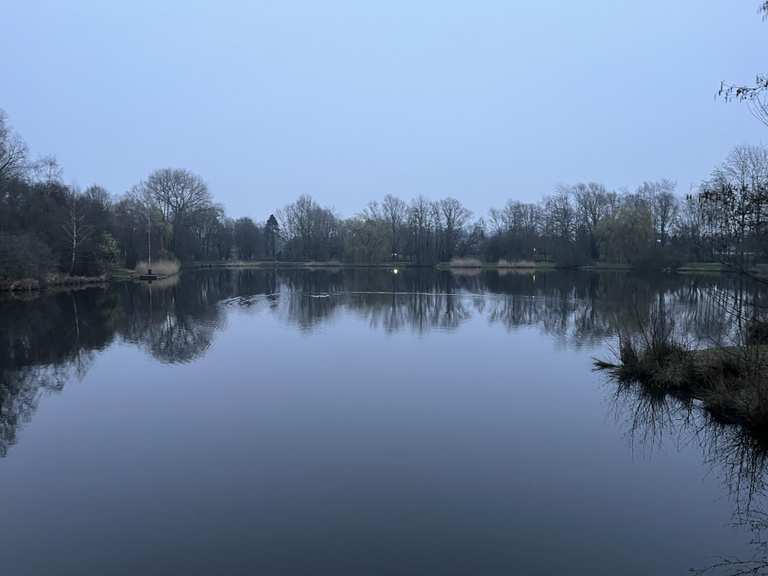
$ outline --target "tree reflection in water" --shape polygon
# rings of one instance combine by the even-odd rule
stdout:
[[[31,417],[43,393],[60,391],[69,380],[85,375],[94,355],[117,340],[141,347],[162,363],[188,363],[205,354],[233,306],[245,312],[263,310],[306,332],[332,319],[339,310],[349,311],[366,320],[370,327],[393,333],[405,330],[421,333],[437,330],[454,330],[475,316],[512,330],[531,325],[571,347],[596,346],[620,329],[631,330],[661,301],[685,334],[697,342],[720,339],[730,330],[728,321],[706,295],[713,290],[735,290],[733,278],[571,272],[454,274],[422,269],[406,269],[397,274],[378,269],[343,270],[219,270],[184,274],[180,279],[148,286],[134,283],[48,294],[32,299],[21,300],[5,297],[0,305],[0,454],[15,442],[18,425]],[[650,402],[643,409],[651,412],[661,408]]]
[[[16,442],[19,427],[30,420],[44,394],[61,391],[68,382],[84,377],[97,353],[118,341],[142,348],[157,361],[170,364],[192,362],[206,353],[230,314],[269,314],[301,331],[312,331],[342,311],[364,320],[374,331],[427,333],[434,330],[454,331],[475,317],[510,331],[531,326],[572,348],[604,347],[608,338],[620,332],[632,332],[660,309],[674,321],[675,329],[692,344],[727,340],[734,327],[709,294],[746,290],[737,278],[722,277],[563,272],[455,274],[408,268],[397,274],[375,269],[345,270],[219,270],[184,274],[180,279],[149,286],[133,283],[42,295],[38,298],[22,300],[5,297],[0,302],[0,456]],[[765,444],[736,427],[719,423],[698,409],[694,402],[626,384],[613,384],[612,411],[625,422],[632,449],[654,449],[666,441],[698,443],[705,461],[721,476],[735,501],[735,522],[753,529],[756,556],[748,560],[720,559],[702,572],[734,574],[768,574],[766,535],[768,516],[762,512],[768,454]],[[765,298],[761,287],[746,287],[752,298]]]
[[[746,558],[716,556],[709,566],[691,570],[693,574],[744,575],[768,575],[768,513],[766,509],[766,489],[768,485],[768,441],[755,437],[742,427],[719,421],[690,399],[678,397],[636,384],[616,382],[611,399],[611,409],[617,420],[624,422],[632,451],[641,450],[651,453],[668,441],[678,445],[692,443],[701,449],[703,460],[724,485],[734,505],[733,527],[747,528],[751,534],[752,557]]]

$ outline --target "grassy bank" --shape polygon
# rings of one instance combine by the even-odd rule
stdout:
[[[96,276],[75,276],[64,274],[51,274],[39,279],[27,278],[11,280],[9,279],[0,279],[0,291],[23,292],[35,291],[44,289],[60,287],[75,287],[98,284],[102,284],[108,282],[110,278],[106,275]]]
[[[595,360],[596,369],[606,371],[616,380],[625,384],[637,384],[655,392],[665,393],[678,398],[700,401],[702,407],[718,420],[743,426],[758,437],[768,439],[768,346],[764,338],[738,346],[716,347],[705,349],[688,349],[685,345],[675,341],[667,334],[651,327],[646,334],[636,337],[620,337],[617,362]]]
[[[716,262],[691,262],[682,265],[676,268],[676,271],[682,273],[719,273],[725,271],[722,263]]]
[[[0,292],[30,292],[55,288],[73,288],[112,282],[139,280],[148,275],[150,267],[145,263],[141,261],[134,270],[123,268],[115,268],[104,274],[97,276],[82,276],[63,274],[49,274],[41,278],[0,279]],[[162,280],[176,276],[180,270],[180,265],[177,261],[162,260],[152,264],[151,275],[153,280]]]

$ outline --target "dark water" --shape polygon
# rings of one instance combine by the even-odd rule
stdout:
[[[716,290],[733,290],[736,280],[728,278],[567,273],[454,276],[449,273],[359,270],[302,272],[220,271],[189,273],[166,285],[125,284],[0,303],[0,573],[13,575],[100,574],[684,574],[728,556],[750,558],[757,553],[749,527],[732,525],[748,510],[761,510],[762,461],[738,432],[712,424],[692,406],[623,389],[592,370],[592,357],[609,357],[615,331],[643,321],[654,307],[662,306],[688,338],[702,343],[724,337],[733,324],[709,296]]]

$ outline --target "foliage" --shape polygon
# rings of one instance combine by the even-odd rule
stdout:
[[[17,279],[25,278],[42,279],[47,274],[55,269],[55,261],[48,246],[33,235],[24,233],[16,234],[0,233],[0,278]]]
[[[97,247],[96,258],[98,268],[100,272],[104,273],[117,266],[120,261],[120,250],[117,240],[108,232],[104,232],[101,236]]]

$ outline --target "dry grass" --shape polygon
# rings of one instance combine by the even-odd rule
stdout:
[[[704,408],[718,420],[741,425],[757,436],[765,436],[768,432],[768,345],[723,347],[701,350],[690,350],[668,338],[640,341],[636,338],[621,338],[619,346],[619,364],[595,360],[595,367],[599,370],[607,370],[618,382],[638,384],[646,389],[674,396],[700,400]]]
[[[175,260],[159,260],[152,262],[151,267],[152,274],[160,276],[168,276],[177,274],[180,268],[179,262]],[[136,266],[135,271],[140,274],[144,275],[149,273],[150,268],[146,261],[141,261]]]
[[[453,258],[448,264],[449,267],[454,268],[479,268],[483,267],[483,263],[479,259],[475,258]]]
[[[721,263],[713,262],[690,262],[679,266],[676,270],[679,272],[713,272],[717,273],[722,271],[723,267]]]
[[[619,337],[618,365],[602,361],[595,361],[596,368],[610,371],[615,378],[623,382],[637,382],[655,388],[669,391],[689,389],[692,383],[696,381],[696,368],[692,354],[685,347],[659,332],[647,338],[623,336]]]
[[[460,277],[476,277],[482,275],[482,269],[474,267],[450,267],[446,269],[448,269],[453,276]]]

